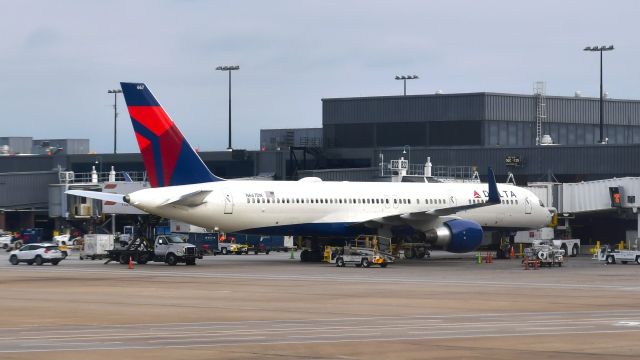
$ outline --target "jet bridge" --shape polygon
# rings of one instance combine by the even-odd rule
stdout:
[[[529,183],[527,188],[536,194],[546,206],[551,206],[557,209],[558,217],[564,221],[557,229],[568,229],[569,220],[577,217],[591,215],[604,215],[618,218],[637,219],[637,228],[640,228],[640,213],[638,209],[640,205],[640,177],[624,177],[576,183]]]

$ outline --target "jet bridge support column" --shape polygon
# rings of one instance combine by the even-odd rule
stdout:
[[[640,236],[640,211],[637,209],[639,208],[635,208],[633,209],[636,214],[637,218],[637,229],[635,243],[633,246],[636,250],[638,249],[638,245],[640,241],[639,242]],[[630,245],[632,244],[627,244]]]

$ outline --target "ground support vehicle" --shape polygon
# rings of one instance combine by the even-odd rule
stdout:
[[[114,249],[114,235],[104,234],[88,234],[84,236],[82,248],[80,252],[79,258],[80,260],[89,259],[93,260],[106,258],[108,255],[108,250]]]
[[[0,247],[5,250],[8,251],[14,247],[13,243],[15,240],[12,235],[13,234],[7,233],[0,233]]]
[[[57,246],[50,243],[36,243],[34,244],[28,244],[21,247],[20,249],[12,251],[9,257],[9,260],[12,265],[17,265],[21,262],[25,262],[29,265],[35,264],[38,265],[42,265],[45,263],[50,263],[53,265],[59,265],[57,264],[65,258]]]
[[[274,236],[276,235],[267,236],[247,234],[232,233],[227,235],[228,241],[232,243],[247,245],[248,249],[248,253],[252,253],[257,254],[262,253],[269,254],[270,252],[281,251],[288,252],[293,246],[293,238],[290,236]]]
[[[334,248],[325,260],[331,263],[335,263],[337,267],[343,267],[349,264],[355,265],[357,267],[369,267],[373,265],[377,265],[383,268],[395,261],[395,257],[385,250],[391,250],[391,239],[375,236],[371,237],[362,235],[352,240],[344,247]]]
[[[225,242],[218,242],[218,254],[226,255],[231,254],[240,255],[249,253],[249,249],[248,245],[244,244],[240,244]]]
[[[383,268],[394,261],[393,256],[372,250],[373,249],[344,247],[346,248],[339,249],[330,263],[335,263],[337,267],[344,267],[347,265],[354,265],[357,267],[363,267],[365,268],[377,265]]]
[[[150,261],[159,262],[163,262],[169,265],[173,266],[179,263],[184,263],[187,265],[196,265],[196,258],[202,258],[202,255],[193,244],[186,243],[179,235],[158,235],[152,244],[144,238],[136,238],[129,243],[126,248],[115,248],[111,250],[107,250],[107,255],[109,259],[105,264],[111,261],[117,261],[121,264],[128,264],[130,260],[140,264],[144,264]]]
[[[580,239],[558,239],[554,238],[554,229],[546,227],[538,230],[524,231],[518,231],[514,237],[514,244],[533,244],[537,242],[543,242],[545,241],[552,242],[554,246],[559,248],[565,251],[565,256],[575,257],[580,254],[581,243]]]
[[[218,250],[218,233],[176,233],[187,240],[187,242],[196,246],[199,251],[204,255],[215,255]]]
[[[533,266],[536,260],[540,266],[546,266],[551,267],[555,266],[562,267],[564,260],[564,250],[547,243],[548,244],[535,244],[531,247],[525,249],[523,263],[526,261],[529,261],[529,266]]]
[[[629,262],[634,262],[640,265],[640,251],[636,250],[622,250],[612,249],[607,246],[603,246],[597,254],[594,254],[594,258],[600,261],[604,261],[608,264],[614,264],[618,262],[625,264]]]

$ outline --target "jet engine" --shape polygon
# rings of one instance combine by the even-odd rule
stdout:
[[[483,231],[481,227],[478,223],[472,221],[459,219],[454,219],[443,223],[443,225],[425,232],[426,242],[441,246],[447,251],[455,253],[463,253],[473,251],[480,245],[483,238]]]

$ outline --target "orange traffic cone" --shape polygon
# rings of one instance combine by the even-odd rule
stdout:
[[[131,256],[130,255],[129,264],[129,269],[133,269],[133,264]]]
[[[515,251],[514,246],[511,246],[510,257],[510,258],[514,259],[512,258],[515,258]]]

